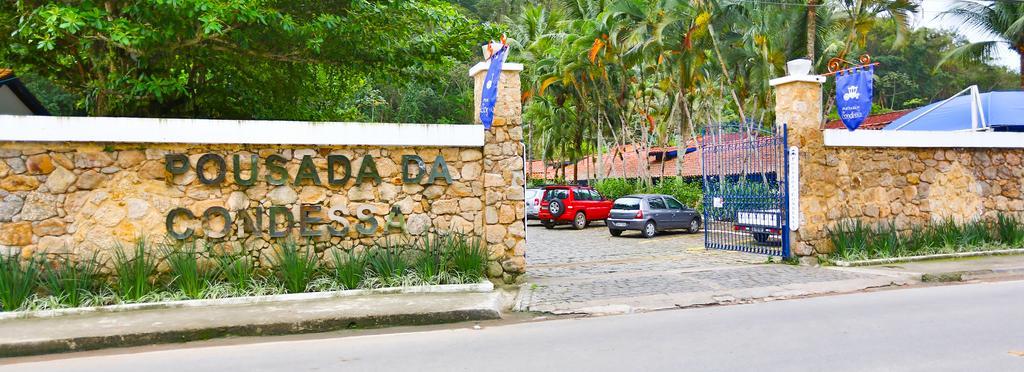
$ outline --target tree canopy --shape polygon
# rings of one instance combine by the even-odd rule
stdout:
[[[465,15],[461,8],[442,1],[190,0],[124,0],[94,1],[22,0],[0,4],[0,15],[6,20],[0,28],[6,40],[0,61],[45,79],[74,97],[76,108],[90,115],[131,115],[168,117],[251,118],[320,120],[354,120],[393,119],[417,108],[404,108],[399,103],[390,111],[380,112],[381,101],[407,99],[413,104],[422,103],[422,95],[464,94],[465,89],[452,88],[450,73],[474,58],[474,41],[485,40],[494,31]],[[404,90],[411,83],[420,89],[411,97],[393,97],[395,91]],[[438,112],[452,121],[465,120],[465,112]]]
[[[464,74],[480,58],[478,44],[507,33],[512,61],[523,62],[524,115],[530,158],[565,164],[606,152],[632,151],[639,155],[654,147],[682,147],[709,123],[743,121],[752,128],[773,122],[773,95],[767,80],[784,74],[786,60],[810,56],[818,73],[833,56],[851,60],[865,52],[882,64],[876,70],[875,112],[913,107],[944,98],[974,83],[986,90],[1015,88],[1014,72],[989,64],[995,46],[1020,47],[1023,5],[1009,2],[960,3],[946,15],[964,20],[964,24],[994,34],[993,42],[971,43],[951,32],[909,27],[908,18],[919,9],[919,0],[748,1],[744,0],[454,0],[19,0],[0,3],[0,66],[12,66],[51,111],[57,114],[211,118],[472,123],[472,81]],[[646,164],[636,164],[643,179],[650,180]]]

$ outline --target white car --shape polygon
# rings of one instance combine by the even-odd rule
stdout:
[[[538,214],[540,210],[540,202],[542,198],[544,193],[544,189],[527,189],[525,194],[526,210],[527,219],[538,219]]]

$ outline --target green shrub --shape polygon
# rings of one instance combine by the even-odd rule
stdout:
[[[994,241],[989,225],[985,220],[976,220],[963,224],[961,230],[961,239],[958,246],[971,247],[984,245]]]
[[[71,307],[80,307],[90,295],[100,293],[105,284],[101,276],[100,264],[95,253],[89,259],[75,260],[68,257],[59,258],[53,265],[45,265],[42,279],[44,285],[57,303]]]
[[[202,298],[210,285],[217,277],[216,270],[207,266],[203,260],[203,255],[197,248],[195,240],[186,242],[178,242],[165,246],[164,255],[172,276],[169,285],[182,292],[188,297],[193,299]],[[205,251],[210,252],[210,246],[206,244]]]
[[[827,234],[834,248],[834,254],[845,259],[851,259],[867,252],[870,232],[869,228],[863,224],[860,220],[853,221],[845,220],[838,223],[834,226],[827,229]]]
[[[471,237],[461,234],[453,234],[448,244],[445,249],[445,254],[447,258],[449,266],[454,273],[459,276],[465,281],[478,281],[484,278],[486,273],[487,257],[487,251],[479,238]]]
[[[30,296],[35,293],[38,285],[38,262],[34,257],[23,263],[19,255],[0,255],[0,307],[5,311],[14,311],[22,307]]]
[[[379,242],[367,256],[367,263],[371,272],[382,284],[387,286],[399,284],[406,273],[409,266],[408,262],[404,256],[404,245],[393,243],[388,239],[382,244]]]
[[[116,282],[116,293],[122,300],[137,301],[153,291],[154,287],[151,279],[156,273],[156,261],[147,251],[147,243],[145,238],[137,238],[134,244],[134,248],[129,252],[119,244],[114,248],[114,271],[117,277]]]
[[[913,225],[903,240],[902,252],[907,255],[920,255],[925,253],[929,248],[933,248],[939,246],[932,232],[933,230],[927,225]]]
[[[319,261],[310,244],[305,247],[301,247],[295,242],[291,240],[287,240],[277,244],[272,264],[276,276],[279,281],[289,293],[298,293],[306,291],[308,286],[315,278],[319,268]]]
[[[873,257],[879,257],[881,258],[897,256],[901,241],[898,231],[892,221],[888,223],[880,223],[876,225],[872,232],[872,236],[868,240],[868,253]]]
[[[238,254],[227,253],[216,256],[217,271],[219,272],[221,280],[227,282],[235,291],[242,292],[249,290],[255,285],[255,267],[254,262],[247,249],[240,249]]]
[[[689,182],[677,177],[666,177],[653,186],[649,185],[641,185],[634,181],[617,178],[610,178],[595,183],[594,188],[602,195],[609,199],[613,200],[627,195],[648,193],[653,194],[662,194],[672,196],[684,204],[690,207],[699,209],[702,201],[703,192],[701,183],[697,181]]]
[[[1019,247],[1024,244],[1024,225],[1020,219],[1017,216],[1000,213],[997,217],[995,224],[996,235],[1001,243],[1014,247]]]
[[[654,193],[670,195],[677,199],[685,205],[698,210],[701,204],[703,194],[701,182],[687,182],[680,178],[667,178],[661,180],[654,188]]]
[[[415,247],[419,253],[413,265],[413,267],[419,278],[429,283],[436,283],[441,275],[446,271],[445,260],[443,256],[444,249],[449,246],[452,239],[450,236],[445,236],[438,234],[426,235],[417,241],[417,246]]]
[[[367,255],[362,253],[357,253],[353,252],[343,256],[342,251],[338,249],[332,250],[334,280],[346,289],[355,289],[361,284],[365,277],[367,265]]]
[[[593,186],[602,196],[613,200],[627,195],[636,193],[636,186],[631,182],[625,179],[609,178],[595,183]]]

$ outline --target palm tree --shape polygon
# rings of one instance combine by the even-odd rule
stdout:
[[[842,0],[838,2],[842,9],[837,12],[837,21],[848,33],[845,42],[845,46],[839,57],[844,58],[854,45],[862,47],[866,44],[867,35],[874,26],[874,24],[880,20],[888,19],[896,24],[896,37],[892,47],[898,48],[903,46],[906,42],[906,38],[910,30],[910,19],[912,14],[918,10],[919,6],[916,0]]]
[[[941,15],[955,17],[963,21],[961,28],[981,31],[996,37],[992,40],[969,43],[954,49],[944,58],[939,62],[939,66],[952,58],[987,58],[993,55],[999,47],[1006,46],[1017,53],[1020,60],[1020,86],[1024,89],[1024,2],[996,1],[989,3],[979,3],[968,1],[960,1],[951,9]]]
[[[815,44],[817,37],[817,14],[818,0],[807,0],[806,21],[806,50],[807,58],[813,62],[815,61]]]

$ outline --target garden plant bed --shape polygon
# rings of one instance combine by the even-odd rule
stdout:
[[[357,289],[333,291],[234,297],[170,301],[117,304],[113,305],[7,312],[0,312],[0,321],[11,319],[46,318],[94,313],[108,313],[143,310],[201,307],[232,305],[244,305],[301,301],[386,294],[458,293],[482,293],[494,291],[494,285],[489,280],[478,283],[461,284],[427,285],[365,289]]]
[[[869,225],[858,221],[841,221],[828,230],[828,237],[835,251],[824,257],[827,261],[838,266],[858,266],[948,258],[1024,253],[1024,249],[1018,249],[1024,245],[1024,225],[1017,215],[1000,214],[994,220],[978,220],[961,222],[951,219],[899,229],[893,221]]]
[[[132,310],[321,299],[369,294],[426,293],[490,291],[494,286],[485,280],[486,254],[480,240],[460,234],[450,233],[423,237],[410,242],[385,242],[356,250],[332,246],[317,246],[311,241],[301,245],[287,239],[277,242],[267,257],[260,257],[244,247],[235,251],[223,244],[200,242],[150,244],[140,238],[132,249],[115,248],[112,258],[103,260],[94,255],[90,257],[0,256],[0,310],[0,319]]]

